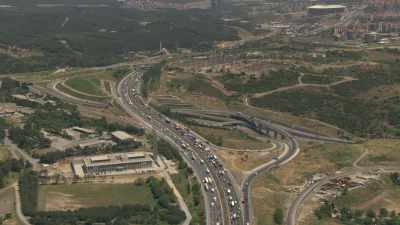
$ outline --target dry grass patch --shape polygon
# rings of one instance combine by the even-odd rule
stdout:
[[[294,199],[296,195],[294,190],[303,186],[305,179],[316,173],[326,173],[331,174],[340,169],[351,167],[353,161],[361,155],[362,151],[357,145],[333,144],[321,144],[302,142],[300,146],[301,150],[298,156],[293,160],[287,164],[266,174],[261,174],[255,181],[253,185],[253,206],[258,223],[257,225],[272,224],[272,218],[274,209],[278,207],[283,208],[286,216],[288,206]],[[336,223],[328,223],[327,221],[326,225],[333,225]]]
[[[11,213],[11,219],[9,219],[3,222],[2,225],[20,225],[22,224],[17,218],[15,214],[15,209],[14,190],[13,188],[10,188],[6,189],[0,190],[0,215],[2,215],[4,213]]]
[[[358,209],[365,210],[371,209],[377,212],[382,208],[386,208],[390,211],[394,210],[398,212],[400,210],[400,206],[398,203],[400,200],[400,186],[394,185],[388,176],[383,176],[381,180],[372,182],[367,185],[368,186],[358,188],[350,191],[346,195],[342,195],[338,197],[334,200],[335,205],[339,208],[346,207],[354,209]],[[313,211],[321,205],[316,199],[309,198],[305,203],[301,212],[300,217],[300,221],[299,225],[313,225],[326,224],[333,225],[340,224],[333,219],[329,218],[328,219],[318,220]]]
[[[10,158],[10,153],[7,147],[8,146],[2,145],[0,145],[0,161],[2,161],[6,160]]]
[[[190,125],[189,127],[196,132],[211,142],[215,144],[220,146],[234,149],[245,150],[249,149],[256,150],[260,150],[267,149],[272,147],[270,140],[259,136],[255,136],[241,130],[236,129],[232,130],[213,128]]]
[[[267,225],[274,224],[273,219],[273,213],[276,208],[282,208],[285,214],[290,203],[292,198],[293,198],[295,194],[279,189],[279,179],[268,174],[264,174],[264,175],[257,177],[254,182],[252,190],[252,201],[256,223],[258,225]]]
[[[223,159],[225,167],[230,170],[238,181],[241,182],[246,172],[251,170],[255,168],[272,160],[273,156],[276,156],[280,154],[282,150],[275,149],[270,151],[260,152],[242,152],[222,150],[215,151],[219,158]]]
[[[73,184],[71,185],[44,185],[39,187],[39,210],[43,211],[64,210],[72,210],[84,207],[91,207],[115,205],[136,204],[148,204],[153,202],[153,198],[149,188],[145,185],[123,184]]]
[[[380,139],[375,140],[371,140],[361,145],[364,149],[368,149],[368,155],[362,159],[359,163],[359,165],[364,166],[394,166],[398,167],[400,160],[400,152],[398,147],[400,144],[400,140]]]

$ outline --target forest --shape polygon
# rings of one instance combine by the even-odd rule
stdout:
[[[210,49],[216,41],[237,39],[236,31],[225,26],[220,21],[219,17],[206,10],[191,10],[187,11],[165,10],[143,12],[135,9],[115,7],[89,8],[65,7],[44,8],[32,7],[30,1],[22,0],[17,2],[20,7],[2,9],[0,16],[0,48],[7,49],[15,47],[15,54],[0,53],[0,73],[11,73],[47,70],[68,66],[77,67],[86,67],[106,65],[123,61],[134,53],[141,52],[150,55],[158,51],[160,43],[171,51],[177,48],[189,48],[202,51]]]

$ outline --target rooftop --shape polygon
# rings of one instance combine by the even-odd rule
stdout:
[[[84,128],[80,127],[73,127],[74,130],[85,133],[90,134],[96,133],[95,132],[95,130],[93,129]]]
[[[134,139],[134,137],[123,131],[114,131],[116,132],[112,132],[111,135],[116,138],[122,141],[124,141]]]
[[[153,161],[152,157],[152,153],[146,152],[132,152],[128,153],[123,153],[111,154],[94,156],[89,158],[86,158],[83,160],[85,167],[96,166],[117,165],[138,162],[149,161]]]
[[[15,103],[0,103],[0,114],[11,113],[13,113],[17,111],[17,107]]]
[[[82,143],[78,144],[78,147],[82,148],[94,146],[99,146],[103,145],[103,146],[107,145],[111,145],[115,144],[114,142],[107,140],[103,140],[99,139],[101,140],[95,140],[89,141]]]

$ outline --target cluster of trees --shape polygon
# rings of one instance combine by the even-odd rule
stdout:
[[[29,90],[27,84],[23,83],[20,82],[8,77],[5,77],[0,79],[1,84],[0,93],[0,102],[11,102],[13,99],[11,95],[16,94],[23,94],[27,92]]]
[[[274,211],[273,216],[273,220],[275,224],[279,225],[283,224],[284,215],[283,213],[283,209],[281,208],[276,208]]]
[[[178,161],[183,160],[180,155],[178,151],[172,145],[166,141],[162,139],[158,139],[156,144],[158,153],[162,155],[167,159],[170,160],[174,160]]]
[[[201,75],[196,75],[195,77],[186,79],[175,79],[171,80],[168,84],[169,88],[174,89],[179,89],[183,87],[185,89],[190,92],[195,93],[201,93],[204,95],[214,97],[219,99],[223,101],[230,101],[230,98],[224,95],[220,90],[213,86],[208,82],[207,78]]]
[[[149,93],[157,88],[158,88],[161,76],[162,69],[165,64],[165,62],[160,62],[160,63],[153,65],[151,68],[144,72],[143,77],[143,82],[142,89],[141,91],[144,97],[147,97]]]
[[[13,127],[9,129],[9,131],[10,139],[20,148],[26,150],[31,150],[35,148],[46,148],[50,147],[51,141],[47,138],[43,136],[45,135],[41,132],[40,127],[35,126],[35,124],[29,124],[27,123],[24,127],[20,128],[21,127]]]
[[[149,178],[146,182],[150,189],[156,201],[155,205],[145,204],[137,204],[117,206],[110,206],[86,208],[81,208],[77,210],[69,211],[53,211],[45,212],[37,211],[38,197],[38,175],[30,170],[26,170],[20,178],[20,188],[23,213],[31,217],[30,222],[35,225],[52,225],[61,224],[65,225],[86,224],[104,223],[108,225],[127,225],[131,224],[154,225],[176,225],[181,223],[185,218],[185,214],[179,208],[176,203],[176,199],[172,191],[164,180],[159,180],[155,178]]]
[[[19,173],[21,171],[31,165],[27,164],[22,160],[10,159],[11,160],[1,161],[0,162],[0,188],[2,188],[4,187],[6,183],[6,179],[11,172]]]
[[[188,167],[187,166],[183,159],[176,148],[174,148],[171,144],[166,141],[162,139],[159,140],[158,139],[156,144],[158,153],[164,156],[166,159],[171,160],[177,161],[179,169],[183,169]]]
[[[342,79],[336,76],[326,75],[316,75],[306,74],[306,75],[302,77],[302,82],[306,83],[317,84],[329,84],[340,80]]]
[[[19,179],[19,185],[20,191],[22,212],[26,215],[28,216],[32,216],[36,213],[37,209],[38,199],[38,192],[39,184],[38,175],[35,171],[29,170],[24,170]]]
[[[324,57],[313,58],[314,62],[323,63],[339,62],[350,61],[348,60],[354,61],[358,61],[363,59],[367,54],[364,53],[366,52],[358,51],[354,51],[336,50],[329,50],[325,52],[326,57],[322,58]]]
[[[63,129],[75,126],[88,127],[94,127],[98,133],[105,131],[113,131],[120,130],[138,135],[144,135],[144,129],[132,126],[133,125],[124,125],[116,123],[108,123],[105,118],[96,119],[86,118],[82,118],[76,107],[65,103],[58,102],[56,106],[49,104],[34,107],[35,112],[27,116],[27,117],[24,127],[10,127],[10,137],[21,149],[30,150],[36,148],[46,148],[50,146],[50,140],[46,138],[41,131],[44,130],[50,133],[67,137],[63,130]],[[0,127],[2,124],[0,120]]]
[[[272,71],[266,74],[262,74],[258,79],[254,74],[249,76],[245,74],[234,74],[228,73],[220,77],[219,79],[224,85],[227,89],[241,93],[253,93],[269,91],[280,87],[293,85],[297,83],[297,79],[299,75],[298,72],[291,69],[280,69],[282,70]]]
[[[202,197],[201,186],[196,177],[194,176],[193,171],[190,167],[179,169],[179,174],[173,175],[172,177],[175,184],[177,188],[183,197],[191,213],[192,217],[192,224],[204,225],[206,223],[204,206]]]
[[[53,8],[29,7],[15,7],[0,14],[0,27],[4,28],[7,32],[0,33],[0,42],[10,46],[16,46],[26,49],[35,49],[22,57],[16,57],[6,54],[0,54],[0,73],[25,72],[47,70],[58,67],[66,66],[83,67],[99,66],[116,63],[125,60],[125,56],[129,55],[131,51],[156,51],[159,47],[159,42],[163,41],[163,46],[169,49],[184,47],[199,50],[207,50],[213,46],[214,41],[232,40],[237,38],[235,30],[224,26],[220,21],[218,17],[205,10],[178,11],[174,10],[168,10],[145,12],[130,8],[108,7],[81,8],[77,7],[57,7]],[[66,17],[71,18],[64,26],[60,26]],[[58,0],[59,3],[70,5],[69,1]],[[145,19],[149,23],[145,26],[139,22]],[[107,6],[113,3],[107,0]],[[26,1],[20,1],[26,4],[31,4]],[[12,25],[7,21],[13,21]],[[35,21],[30,20],[35,17]]]
[[[135,205],[111,206],[86,208],[82,208],[72,211],[62,211],[40,212],[35,213],[29,221],[34,225],[62,225],[89,224],[103,223],[107,225],[127,225],[131,224],[154,225],[161,225],[155,210],[151,206],[147,205],[133,204]]]
[[[1,225],[5,224],[3,223],[10,219],[12,218],[12,214],[10,213],[5,214],[4,216],[0,216],[0,225]]]
[[[96,128],[97,133],[98,132],[108,131],[110,132],[119,130],[123,131],[140,136],[144,134],[145,132],[143,128],[136,127],[131,125],[125,125],[117,123],[111,123],[107,122],[105,118],[95,119],[90,119],[86,118],[81,120],[80,126],[92,127]]]
[[[5,129],[8,129],[10,126],[4,118],[0,118],[0,143],[2,143],[4,138],[5,138]]]
[[[400,225],[400,215],[393,211],[389,212],[386,208],[381,208],[378,213],[371,209],[365,211],[360,209],[353,209],[346,207],[341,208],[337,209],[333,203],[326,202],[317,209],[314,212],[318,219],[330,218],[334,214],[338,215],[338,222],[347,225],[357,225],[361,224],[366,225]]]
[[[159,153],[169,160],[173,160],[178,162],[179,174],[174,177],[174,181],[178,188],[180,192],[185,196],[186,194],[185,200],[192,214],[192,224],[204,224],[206,219],[205,218],[204,209],[202,204],[202,198],[201,187],[197,180],[193,175],[193,171],[184,161],[176,148],[175,148],[167,142],[163,140],[159,140],[157,144],[157,148]],[[180,179],[185,179],[181,182],[187,182],[187,186],[182,187],[178,184]]]
[[[156,201],[156,208],[159,214],[160,221],[165,221],[169,224],[180,224],[186,217],[183,211],[182,212],[177,204],[177,200],[172,190],[168,185],[164,179],[159,180],[151,176],[146,182],[150,189]]]
[[[33,125],[39,129],[43,129],[51,133],[57,134],[61,134],[61,131],[66,128],[80,125],[80,114],[76,107],[65,108],[59,107],[55,107],[51,104],[47,104],[39,108],[36,108],[34,113],[28,116],[26,122],[27,125],[33,126]]]
[[[369,96],[367,95],[371,89],[386,85],[400,83],[400,77],[396,74],[400,74],[400,64],[391,63],[388,63],[377,66],[364,68],[358,67],[353,67],[346,70],[338,70],[337,73],[342,74],[352,74],[357,80],[341,84],[330,89],[312,88],[303,89],[281,92],[255,99],[251,99],[252,104],[261,107],[266,107],[280,111],[293,113],[294,115],[310,117],[335,125],[354,134],[365,137],[396,137],[400,136],[400,99],[396,97],[386,98],[383,99],[379,96]],[[336,71],[326,71],[331,75]],[[367,96],[362,98],[358,96]]]
[[[76,156],[84,156],[100,154],[105,154],[130,151],[133,149],[139,148],[141,146],[141,142],[131,142],[127,144],[120,144],[103,148],[92,148],[86,147],[85,149],[71,148],[67,149],[64,151],[54,151],[48,152],[44,154],[35,154],[33,155],[34,157],[39,159],[41,163],[52,164],[67,157]]]
[[[370,109],[373,109],[375,104],[370,103],[357,99],[347,98],[335,95],[328,91],[320,89],[305,89],[303,90],[287,91],[277,93],[259,98],[255,98],[251,99],[252,104],[262,107],[268,107],[279,111],[290,112],[297,116],[308,116],[333,124],[350,132],[358,134],[364,134],[375,127],[379,121],[376,120]]]
[[[400,173],[396,172],[394,174],[393,172],[390,176],[391,179],[394,184],[399,185],[400,185]]]
[[[129,69],[128,67],[120,67],[122,68],[118,68],[113,71],[112,74],[113,77],[118,80],[121,79],[128,74],[130,70]]]

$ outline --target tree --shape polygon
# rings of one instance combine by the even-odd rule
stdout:
[[[375,218],[376,217],[376,213],[371,209],[369,209],[366,214],[368,216],[366,217]]]
[[[330,217],[332,212],[333,206],[332,204],[325,202],[321,207],[315,210],[314,213],[317,217],[318,219],[322,219],[325,218]]]
[[[283,213],[283,209],[281,208],[276,208],[274,211],[273,217],[274,223],[279,225],[283,224],[283,217],[284,217]]]
[[[381,208],[379,214],[380,217],[387,217],[389,215],[389,211],[385,208]]]

